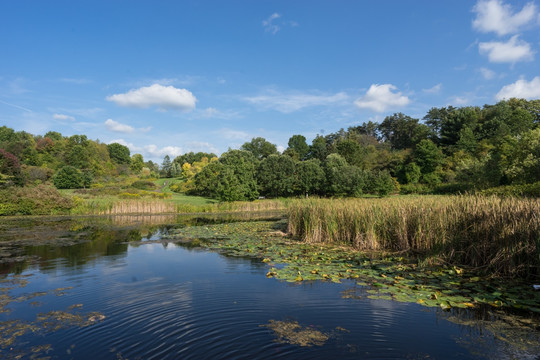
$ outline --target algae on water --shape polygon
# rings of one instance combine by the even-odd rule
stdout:
[[[270,320],[268,324],[260,326],[266,327],[272,330],[277,338],[276,341],[282,343],[288,343],[293,345],[306,346],[323,346],[330,336],[312,327],[303,327],[296,321],[284,321]]]

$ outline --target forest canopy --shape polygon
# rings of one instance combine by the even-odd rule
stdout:
[[[287,148],[280,154],[276,145],[261,137],[254,138],[236,150],[229,150],[218,157],[212,153],[187,153],[172,159],[166,155],[161,165],[150,161],[145,162],[141,154],[131,154],[128,147],[117,143],[105,144],[89,139],[84,135],[64,136],[57,132],[35,135],[22,131],[17,132],[5,126],[0,127],[0,187],[51,183],[60,188],[88,187],[97,180],[125,176],[144,178],[170,177],[182,180],[173,190],[225,200],[253,200],[260,196],[277,197],[314,195],[327,196],[359,196],[365,194],[385,195],[391,193],[430,192],[438,190],[465,191],[499,186],[532,184],[540,181],[540,100],[509,99],[493,105],[431,108],[421,120],[401,113],[390,114],[380,124],[370,121],[325,135],[317,135],[309,144],[304,135],[295,134],[290,137]]]

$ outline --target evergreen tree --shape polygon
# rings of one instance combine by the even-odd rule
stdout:
[[[163,160],[161,167],[161,175],[162,177],[171,178],[172,176],[172,164],[169,155],[166,155]]]

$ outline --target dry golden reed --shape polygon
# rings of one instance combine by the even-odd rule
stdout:
[[[346,245],[362,250],[406,251],[434,256],[457,265],[466,265],[505,275],[516,274],[540,274],[540,199],[523,199],[462,195],[458,196],[444,196],[402,197],[378,199],[332,199],[299,200],[289,204],[289,233],[309,243],[328,243]]]

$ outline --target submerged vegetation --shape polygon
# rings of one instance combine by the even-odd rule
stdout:
[[[290,239],[285,235],[286,221],[276,222],[259,221],[199,226],[181,229],[170,229],[167,235],[163,236],[163,241],[174,242],[189,247],[201,247],[218,251],[228,256],[255,258],[268,265],[267,277],[298,284],[311,281],[344,282],[352,286],[341,294],[343,298],[406,302],[439,309],[443,312],[442,317],[456,323],[470,326],[487,325],[482,328],[498,339],[514,347],[527,352],[540,350],[540,338],[537,333],[540,319],[540,292],[534,291],[530,283],[518,278],[494,278],[490,275],[479,273],[479,269],[442,263],[428,263],[416,257],[405,254],[387,254],[380,252],[361,252],[332,243],[308,243]],[[272,321],[266,326],[274,331],[278,341],[304,346],[318,345],[330,335],[314,329],[306,329],[294,321]]]
[[[503,271],[496,272],[490,267],[480,268],[453,262],[454,258],[431,252],[437,247],[423,250],[410,244],[408,249],[400,250],[391,246],[391,241],[377,247],[360,249],[350,242],[310,241],[288,234],[289,221],[283,212],[258,213],[248,212],[238,214],[193,216],[159,215],[144,219],[139,216],[122,215],[105,217],[39,218],[40,223],[31,218],[5,219],[5,225],[0,226],[2,242],[0,250],[10,272],[23,272],[24,266],[11,266],[21,262],[38,263],[45,269],[60,257],[68,258],[72,266],[80,266],[97,255],[121,257],[128,252],[128,247],[150,246],[161,243],[164,247],[181,246],[192,250],[203,249],[216,251],[228,256],[247,258],[265,271],[268,281],[285,281],[296,287],[316,281],[336,283],[345,302],[361,299],[366,302],[388,301],[409,303],[408,308],[431,307],[442,317],[471,329],[488,332],[488,338],[495,338],[527,353],[536,353],[540,348],[539,324],[540,318],[540,292],[533,290],[530,279],[536,279],[532,272],[530,278],[497,276],[508,274]],[[348,209],[370,214],[394,209],[414,213],[411,209],[427,207],[433,212],[458,211],[464,208],[451,208],[463,202],[475,210],[476,220],[490,219],[497,220],[484,202],[489,201],[492,210],[507,211],[505,201],[515,209],[526,209],[525,204],[539,204],[536,200],[463,197],[404,197],[379,199],[335,200],[315,199],[287,204],[292,213],[300,205],[321,206],[330,222]],[[92,325],[111,318],[108,314],[81,312],[82,304],[75,304],[65,309],[49,308],[29,319],[1,322],[0,355],[8,353],[10,344],[18,344],[33,332],[39,335],[67,328]],[[296,346],[317,347],[343,336],[348,331],[335,325],[313,326],[303,318],[291,319],[287,315],[279,320],[263,320],[264,325],[278,342]],[[28,283],[27,276],[9,275],[0,281],[0,310],[6,313],[19,302],[37,308],[47,296],[61,296],[71,292],[69,287],[30,293],[18,291]],[[48,348],[46,344],[34,350],[44,355]],[[518,268],[511,274],[518,274],[526,267]],[[484,229],[479,225],[474,227],[470,221],[469,228]],[[323,208],[330,204],[341,207]],[[248,201],[245,206],[257,204]]]
[[[15,346],[19,344],[21,338],[30,333],[37,334],[43,336],[64,329],[76,327],[87,327],[98,323],[104,320],[106,316],[99,312],[81,312],[82,304],[74,304],[63,310],[53,310],[46,313],[38,313],[34,320],[13,319],[6,321],[0,322],[0,357],[17,359],[24,358],[35,358],[46,355],[51,348],[51,344],[45,344],[33,346],[28,351],[22,350]],[[27,286],[29,275],[16,275],[14,276],[0,279],[0,313],[10,313],[10,308],[8,307],[14,303],[22,303],[31,301],[30,305],[34,307],[40,307],[41,303],[33,300],[47,295],[64,296],[70,288],[60,288],[44,292],[24,293],[16,297],[12,296],[8,293],[14,289],[21,290]]]
[[[533,288],[521,279],[493,279],[490,275],[478,273],[477,269],[448,264],[429,264],[406,254],[389,254],[357,251],[333,244],[310,244],[289,239],[283,231],[286,227],[286,221],[278,222],[258,221],[198,226],[169,230],[167,235],[162,235],[163,241],[184,243],[191,238],[191,246],[199,246],[220,251],[227,255],[233,256],[258,258],[269,266],[267,277],[293,282],[300,282],[317,280],[339,282],[349,279],[354,280],[366,297],[378,298],[408,302],[414,302],[426,306],[436,306],[447,310],[453,307],[464,308],[476,308],[487,305],[495,308],[517,309],[540,313],[540,292],[534,292]]]
[[[329,339],[329,335],[322,332],[312,327],[303,327],[296,321],[284,321],[270,320],[268,324],[262,326],[266,327],[273,331],[277,337],[276,341],[282,343],[288,343],[301,346],[322,346]]]

